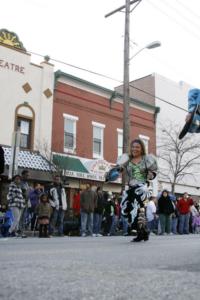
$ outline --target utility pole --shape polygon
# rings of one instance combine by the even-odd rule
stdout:
[[[130,122],[129,109],[130,104],[129,91],[129,49],[130,21],[130,0],[126,0],[125,15],[125,24],[124,45],[124,76],[123,93],[124,97],[123,104],[123,153],[128,153],[129,143]]]
[[[129,0],[125,0],[125,5],[124,5],[113,11],[107,14],[105,17],[108,17],[117,12],[120,11],[125,8],[125,24],[124,45],[124,69],[123,90],[123,97],[124,95],[123,104],[123,153],[128,153],[129,147],[130,124],[129,108],[130,104],[129,89],[129,52],[130,30],[130,5],[141,2],[141,0],[135,0],[131,1]],[[125,187],[125,176],[123,173],[122,180],[122,189],[126,188]]]

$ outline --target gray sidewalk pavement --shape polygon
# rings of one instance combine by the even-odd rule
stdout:
[[[0,295],[0,300],[58,300],[70,300],[113,299],[124,300],[128,299],[143,300],[169,299],[178,300],[198,299],[200,292],[200,235],[152,236],[148,242],[130,243],[131,238],[119,236],[113,237],[69,237],[44,239],[34,238],[28,238],[24,239],[18,238],[0,239],[0,264],[1,268]]]

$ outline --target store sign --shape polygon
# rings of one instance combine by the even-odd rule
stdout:
[[[109,168],[110,170],[110,165],[107,161],[103,160],[94,160],[94,161],[90,167],[88,168],[90,172],[99,173],[103,173],[108,172]]]
[[[88,171],[90,173],[87,173],[75,171],[63,169],[62,171],[62,175],[68,177],[77,178],[87,180],[98,181],[105,182],[105,173],[109,171],[111,167],[111,166],[107,161],[103,160],[92,160],[94,161],[89,160],[87,161],[82,161],[83,164]],[[121,183],[121,178],[119,178],[114,182],[117,183]]]
[[[63,174],[61,175],[66,176],[85,179],[91,180],[104,181],[105,181],[105,179],[104,175],[95,173],[86,173],[71,171],[67,170],[63,170]]]
[[[21,66],[23,65],[18,65],[7,61],[5,60],[0,59],[0,69],[4,69],[9,70],[15,72],[22,73],[20,74],[25,74],[25,67]]]
[[[86,179],[96,181],[100,181],[104,182],[105,181],[105,177],[104,174],[96,173],[86,173],[71,171],[67,170],[63,170],[62,174],[63,176],[77,178],[82,179]],[[121,183],[121,178],[118,178],[118,179],[113,182],[115,183]]]

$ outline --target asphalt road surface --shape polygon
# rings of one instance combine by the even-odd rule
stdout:
[[[123,300],[131,299],[140,300],[172,299],[177,300],[200,299],[200,235],[195,235],[171,236],[152,236],[148,242],[130,243],[131,238],[119,236],[113,237],[66,237],[60,238],[56,237],[48,239],[30,238],[23,239],[19,238],[0,239],[0,300],[65,300],[72,299],[76,300],[106,299],[110,300],[114,299]]]

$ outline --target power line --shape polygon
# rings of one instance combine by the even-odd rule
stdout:
[[[136,87],[130,84],[130,86],[139,91],[142,92],[147,95],[157,99],[172,106],[182,110],[186,112],[187,112],[187,110],[170,102],[160,97],[153,95],[150,93],[142,89]]]
[[[171,8],[173,12],[175,11],[178,15],[179,16],[181,17],[189,23],[194,25],[194,26],[199,28],[200,30],[200,24],[199,24],[195,22],[190,18],[189,18],[186,16],[185,16],[182,14],[181,13],[176,7],[168,3],[170,2],[168,0],[167,4],[165,0],[163,0],[162,3],[164,3],[167,7]]]
[[[196,38],[199,40],[200,40],[200,35],[197,34],[193,31],[179,22],[173,17],[169,15],[159,7],[154,4],[153,4],[151,0],[147,0],[149,1],[146,3],[148,3],[156,9],[160,11],[163,14],[170,19],[175,23],[179,25],[183,30],[185,30],[191,34]]]
[[[50,58],[52,61],[66,65],[73,68],[87,72],[95,75],[109,79],[114,81],[121,82],[123,81],[119,81],[118,79],[115,79],[109,76],[98,73],[91,70],[86,69],[81,67],[75,66],[77,65],[70,64],[66,62],[61,61],[56,59]],[[43,57],[45,56],[31,51],[27,51],[31,54],[45,58]]]
[[[199,20],[200,19],[200,15],[197,14],[192,10],[191,9],[189,6],[187,6],[178,0],[175,1],[181,6],[184,7],[187,11],[188,12],[190,13],[194,16]]]
[[[63,62],[63,61],[52,58],[50,58],[51,60],[52,61],[66,65],[74,68],[80,70],[87,72],[91,74],[92,74],[117,82],[121,84],[123,84],[123,81],[120,80],[103,74],[96,72],[80,67],[76,66],[72,64],[66,63],[68,62]],[[144,90],[130,84],[128,85],[131,87],[132,87],[137,90],[144,93],[145,94],[152,97],[157,99],[172,106],[184,111],[188,111],[187,110],[168,101],[162,98],[152,94],[147,91]],[[28,53],[44,58],[44,55],[39,54],[31,51],[28,51]]]

